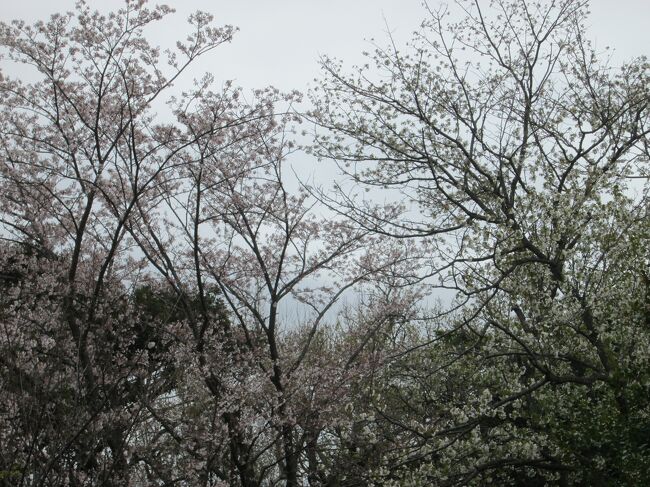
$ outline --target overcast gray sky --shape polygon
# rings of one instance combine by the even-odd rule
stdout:
[[[296,89],[305,93],[315,77],[320,75],[319,56],[326,54],[343,60],[346,66],[363,63],[362,51],[371,49],[370,39],[374,37],[379,45],[386,45],[388,28],[399,46],[409,41],[426,15],[421,0],[178,0],[158,1],[150,0],[150,4],[165,3],[177,11],[147,31],[151,43],[169,47],[188,32],[185,20],[195,10],[204,10],[213,14],[217,24],[232,24],[240,29],[230,44],[221,46],[198,61],[192,70],[176,82],[176,91],[207,71],[212,73],[218,83],[230,79],[247,90],[272,85],[284,91]],[[590,37],[599,51],[608,46],[615,48],[613,59],[617,62],[647,53],[650,45],[650,0],[592,0],[588,25]],[[76,0],[0,0],[0,20],[22,19],[32,21],[48,18],[52,13],[74,10]],[[289,162],[307,182],[317,174],[316,179],[326,186],[337,170],[331,165],[304,164],[308,157],[302,153]],[[118,9],[124,4],[123,0],[87,0],[91,7],[106,11]],[[443,0],[428,0],[432,9],[442,4]],[[487,5],[489,0],[479,0]]]
[[[293,89],[305,91],[310,82],[319,72],[317,60],[321,53],[343,59],[348,65],[361,61],[360,52],[369,47],[368,40],[373,36],[382,45],[385,38],[386,22],[399,44],[408,40],[424,16],[420,0],[171,0],[164,2],[178,11],[162,22],[159,28],[151,32],[151,41],[163,44],[169,43],[185,32],[184,19],[192,12],[198,9],[214,13],[217,23],[237,25],[240,29],[230,45],[221,47],[200,62],[200,71],[212,71],[218,80],[235,79],[237,84],[249,89],[270,85],[286,90]],[[650,0],[595,0],[591,2],[590,33],[598,49],[608,45],[616,48],[616,60],[647,53],[650,45]],[[75,0],[1,0],[0,18],[4,20],[19,18],[27,20],[43,19],[55,12],[73,10]],[[88,0],[91,6],[104,10],[120,8],[123,0]],[[434,7],[440,0],[430,0],[429,4]]]
[[[370,38],[374,37],[381,46],[386,42],[388,27],[398,45],[403,45],[418,28],[425,14],[420,0],[171,0],[164,2],[178,10],[148,33],[152,43],[169,46],[186,33],[185,18],[195,10],[204,10],[213,13],[217,23],[235,25],[240,29],[231,44],[220,47],[198,61],[196,70],[176,84],[181,85],[209,70],[220,81],[233,79],[237,85],[250,89],[273,85],[283,90],[307,90],[312,80],[319,75],[318,57],[325,54],[342,59],[347,66],[364,61],[360,52],[371,49]],[[591,4],[592,13],[588,23],[590,37],[599,51],[608,46],[615,48],[614,63],[648,53],[650,42],[650,0],[593,0]],[[31,21],[47,18],[50,14],[74,9],[75,0],[0,0],[0,20],[19,18]],[[332,164],[313,164],[305,153],[299,153],[289,162],[303,180],[329,186],[328,179],[335,178],[336,171]],[[123,0],[89,0],[90,5],[101,10],[113,10],[123,5]],[[435,7],[441,0],[429,0],[429,5]]]

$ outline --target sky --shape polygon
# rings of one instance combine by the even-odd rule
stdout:
[[[399,44],[406,42],[425,16],[420,0],[170,0],[165,3],[176,9],[176,13],[150,32],[150,40],[164,45],[185,34],[184,21],[189,14],[198,9],[208,11],[214,15],[217,23],[234,25],[240,29],[231,44],[219,48],[201,61],[197,75],[204,71],[211,71],[218,80],[232,79],[238,85],[251,89],[272,85],[284,90],[298,89],[305,92],[319,72],[318,59],[322,54],[343,59],[347,65],[362,63],[361,51],[371,48],[370,39],[374,37],[382,45],[389,30]],[[620,60],[647,53],[650,45],[650,0],[592,0],[589,24],[590,37],[599,50],[607,45],[615,48],[615,59]],[[74,9],[75,0],[2,0],[0,20],[19,18],[26,20],[44,19],[53,13]],[[90,5],[101,10],[117,9],[123,4],[122,0],[89,0]],[[435,7],[441,1],[430,0],[428,5]]]
[[[164,3],[176,9],[176,13],[147,28],[147,36],[153,44],[171,47],[188,32],[185,20],[195,10],[204,10],[213,14],[218,25],[230,24],[239,28],[231,43],[220,46],[202,58],[176,82],[175,93],[190,85],[193,78],[199,78],[206,72],[212,73],[218,84],[232,79],[235,85],[250,90],[271,85],[283,91],[297,90],[306,93],[320,75],[319,57],[325,55],[343,60],[345,67],[364,63],[363,50],[372,50],[372,38],[381,46],[387,45],[389,31],[398,46],[404,46],[426,16],[421,0],[176,0],[160,1],[150,0],[149,4]],[[587,24],[589,37],[599,52],[610,45],[614,65],[637,55],[648,54],[650,43],[650,0],[591,0],[591,17]],[[0,20],[22,19],[30,22],[49,17],[53,13],[74,10],[76,0],[0,0]],[[334,176],[335,168],[308,164],[295,164],[292,157],[291,167],[300,166],[301,176],[310,181],[315,173],[323,182]],[[105,11],[116,10],[124,4],[123,0],[87,0],[90,6]],[[428,0],[429,6],[434,9],[442,4],[442,0]],[[302,152],[296,159],[306,161],[307,155]],[[308,110],[309,106],[305,103],[297,109]],[[20,76],[21,72],[13,72],[14,76]],[[487,5],[489,0],[478,0]],[[14,70],[22,67],[12,66]]]
[[[404,46],[426,16],[421,0],[176,0],[160,1],[150,0],[150,4],[165,3],[176,9],[176,13],[147,28],[147,36],[153,44],[171,47],[188,32],[185,20],[195,10],[204,10],[213,14],[218,25],[230,24],[239,28],[232,42],[219,47],[197,61],[193,68],[177,81],[173,92],[177,93],[206,72],[212,73],[218,84],[232,79],[235,85],[251,90],[272,85],[283,91],[297,90],[306,93],[320,75],[319,57],[325,55],[343,60],[346,67],[364,63],[363,50],[372,50],[372,38],[381,46],[387,45],[389,31],[398,46]],[[587,23],[589,37],[598,51],[602,52],[609,45],[613,63],[618,64],[627,59],[648,53],[650,44],[650,0],[591,0],[591,15]],[[44,19],[54,13],[74,10],[76,0],[0,0],[0,20],[7,21],[17,18],[29,21]],[[298,153],[290,158],[290,166],[300,174],[301,180],[329,187],[338,170],[331,164],[311,164],[308,154]],[[116,10],[124,4],[123,0],[87,0],[90,6],[105,11]],[[19,66],[5,67],[0,59],[0,68],[15,76],[21,75]],[[428,0],[429,6],[434,9],[442,4],[442,0]],[[306,101],[297,109],[308,110],[309,106]],[[298,142],[309,143],[305,138],[298,136]],[[478,0],[487,5],[489,0]]]
[[[323,55],[342,59],[347,66],[364,62],[360,52],[372,49],[371,38],[381,45],[386,44],[389,31],[398,45],[404,45],[426,16],[420,0],[167,0],[167,4],[176,9],[176,13],[147,32],[152,43],[170,46],[187,32],[185,20],[192,11],[204,10],[214,14],[217,24],[230,24],[240,28],[231,44],[221,46],[198,61],[196,70],[177,83],[177,89],[208,70],[219,81],[232,80],[247,90],[273,85],[282,90],[307,91],[320,71],[318,60]],[[589,37],[600,52],[607,46],[614,48],[612,57],[615,64],[630,58],[648,53],[650,44],[650,0],[592,0],[590,17],[587,24]],[[17,18],[32,21],[46,18],[53,13],[74,10],[75,0],[0,0],[0,20],[7,21]],[[328,186],[328,179],[336,178],[334,165],[312,164],[306,154],[300,152],[290,163],[302,180]],[[123,5],[122,0],[88,0],[91,6],[103,10],[113,10]],[[440,0],[429,0],[429,6],[436,8]]]

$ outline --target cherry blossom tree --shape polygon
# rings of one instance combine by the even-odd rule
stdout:
[[[2,420],[3,478],[12,485],[127,485],[134,461],[131,436],[146,412],[144,397],[153,398],[169,390],[167,369],[145,338],[159,317],[144,317],[130,298],[145,267],[133,252],[134,244],[128,235],[132,220],[177,152],[187,145],[172,128],[154,120],[152,108],[190,64],[215,47],[231,39],[232,27],[213,28],[210,15],[198,13],[189,19],[192,33],[172,51],[162,54],[145,40],[144,28],[173,12],[167,7],[146,8],[145,2],[126,1],[124,9],[105,15],[91,11],[86,2],[78,2],[75,14],[55,15],[48,21],[29,26],[19,21],[0,25],[0,40],[6,60],[31,72],[29,82],[3,75],[0,83],[2,150],[0,158],[0,198],[3,246],[2,257],[6,288],[2,306],[3,405]]]
[[[145,207],[132,231],[150,262],[180,296],[195,291],[201,300],[212,288],[222,297],[231,318],[223,333],[211,334],[211,320],[202,312],[192,319],[186,342],[191,349],[182,355],[182,362],[191,363],[185,382],[197,384],[189,394],[209,404],[210,417],[191,419],[201,448],[195,466],[206,475],[248,486],[281,479],[288,485],[298,485],[304,477],[321,478],[341,473],[320,463],[321,442],[330,443],[325,432],[337,418],[325,412],[345,402],[346,394],[335,398],[325,385],[342,391],[364,364],[359,350],[356,360],[341,363],[332,356],[314,357],[335,315],[335,307],[352,289],[376,281],[405,258],[402,252],[344,218],[323,215],[312,195],[298,184],[284,162],[294,146],[289,138],[291,123],[298,122],[290,104],[296,102],[297,94],[283,95],[272,89],[257,92],[241,113],[241,92],[235,89],[217,97],[198,96],[207,89],[202,85],[178,101],[177,120],[187,134],[212,134],[196,140],[177,156],[179,160],[161,181],[155,201],[158,213]],[[413,301],[386,304],[380,309],[397,311]],[[187,415],[176,411],[175,424],[186,421]],[[218,472],[225,463],[236,478]],[[221,461],[211,462],[218,450]]]
[[[327,325],[333,325],[336,308],[355,286],[367,285],[404,259],[400,250],[385,246],[380,239],[346,219],[324,214],[308,191],[302,189],[284,161],[293,150],[290,127],[298,121],[293,106],[300,95],[265,88],[249,95],[227,83],[217,90],[212,75],[205,75],[183,94],[172,92],[173,82],[202,55],[232,38],[233,27],[213,28],[209,14],[197,13],[188,19],[193,32],[172,51],[161,52],[145,40],[145,28],[173,12],[166,6],[147,8],[145,2],[127,1],[124,8],[104,16],[80,1],[75,12],[29,26],[21,22],[1,25],[0,36],[8,60],[31,67],[35,82],[2,77],[0,197],[3,246],[2,269],[6,294],[2,301],[3,449],[2,479],[21,485],[261,485],[280,482],[295,486],[307,479],[336,478],[342,470],[325,459],[339,410],[347,404],[349,385],[364,369],[364,349],[371,336],[356,346],[349,360],[338,360]],[[169,118],[155,114],[168,101]],[[388,302],[392,314],[400,307]]]
[[[435,286],[456,291],[456,299],[431,347],[412,346],[419,352],[386,372],[386,389],[373,408],[384,418],[376,424],[399,430],[394,453],[377,472],[379,482],[451,485],[496,483],[511,485],[571,485],[605,479],[606,485],[630,485],[647,476],[649,455],[642,437],[647,428],[648,401],[640,398],[647,382],[648,157],[648,64],[645,58],[632,60],[617,69],[606,64],[585,37],[586,2],[575,0],[548,3],[519,0],[497,0],[486,5],[477,1],[459,1],[452,7],[432,8],[406,53],[393,43],[368,55],[369,63],[347,73],[338,61],[324,59],[325,81],[314,93],[312,118],[319,124],[314,151],[322,157],[334,159],[355,184],[394,202],[380,205],[344,194],[325,202],[373,233],[420,241],[430,259],[419,274]]]

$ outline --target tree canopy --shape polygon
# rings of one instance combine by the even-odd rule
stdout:
[[[389,38],[358,68],[324,57],[319,85],[309,93],[310,110],[300,114],[301,95],[264,87],[249,94],[229,83],[218,87],[209,73],[181,94],[173,84],[212,50],[233,39],[235,27],[216,27],[210,14],[198,12],[189,18],[187,38],[165,53],[148,41],[145,28],[172,13],[168,7],[127,0],[121,10],[103,15],[80,0],[75,13],[56,15],[44,22],[0,24],[0,45],[7,61],[31,66],[35,79],[0,75],[0,458],[0,485],[40,486],[145,485],[221,486],[488,485],[641,485],[650,475],[650,150],[650,65],[644,57],[612,67],[586,38],[587,1],[461,0],[450,6],[424,5],[422,26],[403,50]],[[336,162],[342,174],[332,189],[299,182],[287,163],[288,156]],[[306,152],[295,144],[296,126],[305,121],[316,127]],[[155,112],[166,101],[170,116]]]

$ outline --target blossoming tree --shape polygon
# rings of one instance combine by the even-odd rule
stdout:
[[[2,299],[2,478],[19,485],[140,485],[182,483],[197,485],[259,485],[280,480],[295,486],[312,471],[323,477],[337,470],[318,456],[332,444],[321,432],[336,422],[333,411],[345,404],[346,394],[334,395],[332,387],[343,391],[364,356],[360,349],[343,364],[330,355],[316,358],[337,302],[353,287],[366,282],[401,259],[399,251],[378,255],[379,239],[344,219],[322,215],[307,191],[299,189],[284,161],[292,149],[290,125],[298,121],[291,106],[300,96],[269,89],[256,91],[250,99],[227,83],[217,91],[209,74],[184,93],[170,98],[174,81],[201,56],[232,38],[232,27],[213,28],[211,16],[199,12],[188,19],[193,32],[173,50],[162,53],[145,39],[145,28],[173,12],[167,7],[146,8],[146,1],[127,1],[123,9],[103,16],[79,1],[77,11],[29,26],[21,22],[0,26],[1,43],[9,60],[32,67],[35,80],[27,83],[4,75],[1,81],[0,217],[2,224],[2,281],[6,291]],[[171,113],[167,118],[156,114],[166,100]]]
[[[645,58],[633,60],[616,69],[604,63],[585,37],[586,2],[571,0],[549,3],[520,0],[456,1],[457,22],[447,8],[429,9],[429,16],[405,53],[392,44],[368,54],[369,64],[347,74],[339,62],[324,59],[325,80],[313,97],[316,107],[311,115],[321,127],[314,150],[320,156],[334,159],[353,181],[376,192],[385,187],[396,204],[382,206],[341,195],[326,202],[373,232],[427,242],[429,264],[420,271],[435,286],[456,291],[455,311],[441,328],[438,344],[417,353],[386,377],[400,377],[400,388],[386,388],[376,406],[388,428],[397,429],[396,448],[377,478],[437,485],[499,483],[525,485],[592,483],[601,478],[620,486],[640,482],[648,473],[648,451],[642,439],[648,427],[647,414],[648,331],[647,327],[649,66]],[[403,466],[405,478],[395,473],[395,464]]]

